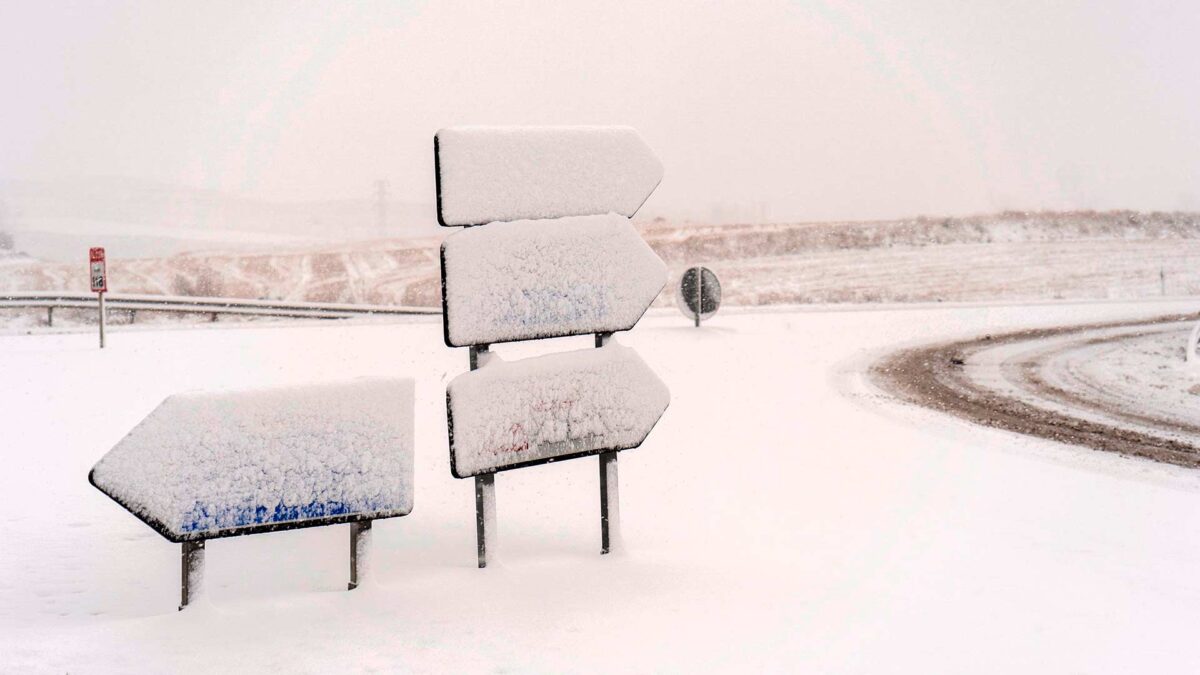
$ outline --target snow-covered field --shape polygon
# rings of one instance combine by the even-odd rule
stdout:
[[[1191,638],[1200,616],[1200,475],[1191,470],[1014,435],[894,402],[873,388],[862,373],[868,363],[897,345],[1014,329],[1194,311],[1196,302],[1108,304],[725,311],[697,331],[673,311],[654,312],[618,341],[634,347],[671,389],[672,404],[643,447],[620,454],[624,554],[600,557],[597,460],[577,460],[502,474],[497,480],[502,565],[476,569],[472,482],[450,478],[444,386],[466,367],[466,350],[445,348],[437,318],[391,323],[286,324],[170,330],[152,326],[115,327],[103,352],[90,332],[0,337],[0,395],[6,469],[0,473],[0,672],[171,672],[200,670],[314,672],[374,669],[389,672],[737,671],[840,672],[1197,672],[1200,660]],[[375,524],[373,585],[347,593],[348,525],[210,541],[206,560],[211,603],[178,612],[179,546],[169,544],[87,483],[87,469],[166,396],[180,391],[336,381],[366,375],[416,378],[416,499],[412,515]],[[589,337],[495,348],[505,357],[587,346]]]
[[[639,224],[643,237],[667,264],[673,283],[690,265],[705,264],[721,277],[725,305],[747,306],[816,303],[1094,299],[1126,299],[1200,294],[1200,214],[1080,213],[997,214],[964,218],[845,223],[702,225],[654,221]],[[300,301],[437,306],[441,301],[438,244],[454,228],[444,228],[432,236],[367,240],[345,238],[336,243],[317,244],[286,238],[269,247],[258,233],[254,248],[244,242],[221,249],[199,248],[188,254],[131,259],[119,242],[110,246],[110,289],[115,293],[196,295]],[[87,290],[88,279],[82,262],[64,263],[0,256],[0,291]],[[45,312],[0,312],[0,325],[36,325]],[[105,243],[103,239],[79,238],[76,261],[84,261],[87,246]],[[656,306],[669,306],[674,288],[666,288]],[[64,321],[89,319],[63,315]]]

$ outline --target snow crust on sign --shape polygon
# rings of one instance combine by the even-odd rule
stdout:
[[[671,401],[668,388],[633,350],[612,342],[602,348],[552,354],[508,363],[493,355],[482,368],[459,375],[448,385],[448,402],[453,425],[451,443],[455,476],[465,477],[527,462],[602,449],[627,449],[640,445]]]
[[[367,379],[342,383],[218,393],[189,393],[170,396],[97,463],[91,476],[96,485],[139,516],[160,522],[173,537],[185,539],[236,528],[354,514],[406,515],[413,507],[413,427],[414,385],[411,379]]]
[[[446,337],[449,345],[459,346],[555,336],[631,329],[667,282],[667,268],[626,218],[613,214],[494,223],[457,232],[443,242]]]
[[[634,129],[627,127],[457,127],[438,130],[439,213],[443,225],[474,225],[497,221],[550,218],[616,212],[631,218],[662,180],[663,166]]]

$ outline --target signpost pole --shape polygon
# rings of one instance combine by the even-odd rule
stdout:
[[[350,581],[348,585],[348,590],[354,590],[369,577],[369,562],[368,557],[370,548],[372,521],[368,519],[350,523]]]
[[[203,591],[203,568],[205,553],[205,540],[187,541],[182,543],[182,560],[181,603],[178,609],[181,611],[200,596]]]
[[[475,476],[475,489],[477,524],[477,535],[478,567],[483,569],[487,566],[489,543],[494,543],[494,533],[496,529],[495,490],[495,474],[488,473]]]
[[[495,474],[475,475],[475,489],[478,568],[487,567],[489,548],[495,550],[496,513],[495,482]],[[489,350],[488,344],[470,346],[469,353],[470,369],[475,370],[480,367],[481,355],[484,359]]]
[[[105,343],[106,314],[104,293],[108,290],[107,281],[105,251],[103,247],[94,247],[89,250],[89,270],[91,291],[98,293],[98,319],[100,348],[104,349]]]
[[[106,317],[104,292],[101,290],[98,294],[99,331],[99,345],[102,350],[105,346],[105,339]]]
[[[618,454],[615,450],[599,454],[601,531],[602,547],[602,554],[607,554],[616,549],[619,538],[619,504],[617,462]],[[595,348],[601,348],[611,340],[612,333],[596,333],[595,338]]]
[[[602,547],[602,554],[607,554],[616,549],[620,538],[620,527],[617,462],[618,454],[615,450],[599,454],[600,492]]]

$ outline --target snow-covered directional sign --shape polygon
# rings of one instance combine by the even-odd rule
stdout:
[[[440,224],[472,226],[447,238],[441,248],[444,341],[449,347],[469,346],[471,371],[455,378],[446,389],[452,475],[459,478],[474,477],[479,566],[486,567],[491,534],[495,532],[495,474],[501,471],[589,455],[600,455],[602,552],[609,552],[618,532],[617,452],[641,445],[669,404],[669,390],[633,351],[610,341],[613,332],[632,329],[667,283],[667,268],[628,221],[661,181],[663,167],[633,129],[622,127],[565,127],[531,128],[466,127],[440,130],[435,137],[435,166]],[[505,362],[488,351],[493,343],[595,333],[596,349]]]
[[[435,166],[438,220],[444,226],[477,225],[491,222],[615,213],[631,218],[660,183],[664,167],[632,127],[459,127],[440,130],[435,136]]]
[[[601,348],[553,354],[509,363],[493,357],[486,367],[461,374],[450,383],[447,396],[452,474],[460,478],[640,446],[667,407],[671,396],[666,387],[633,350],[612,342]]]
[[[455,233],[446,239],[441,248],[443,281],[444,340],[448,346],[464,346],[569,335],[627,330],[633,327],[666,284],[667,268],[625,217],[614,214],[531,221],[500,222]]]
[[[286,529],[407,515],[413,508],[413,380],[371,379],[346,383],[225,393],[182,394],[169,397],[96,464],[89,476],[91,483],[173,543]]]

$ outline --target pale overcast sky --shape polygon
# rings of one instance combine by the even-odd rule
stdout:
[[[119,176],[151,179],[275,200],[368,197],[375,179],[387,178],[396,199],[432,202],[432,134],[441,126],[460,124],[627,124],[637,127],[663,160],[667,177],[646,208],[656,214],[706,213],[715,205],[767,209],[774,219],[852,219],[1041,208],[1200,209],[1200,2],[895,1],[584,2],[56,2],[0,0],[0,178]]]

